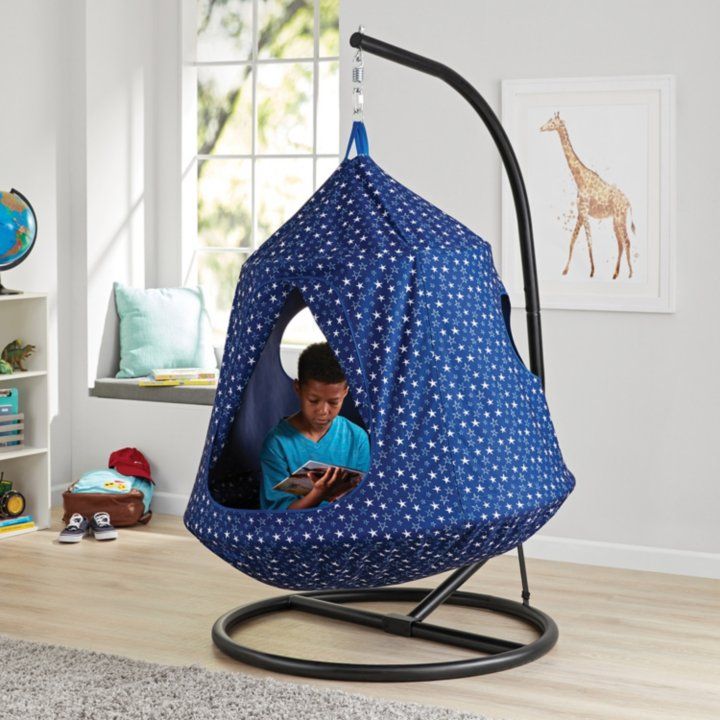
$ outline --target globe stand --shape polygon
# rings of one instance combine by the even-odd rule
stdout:
[[[3,285],[0,279],[0,296],[5,296],[22,294],[22,291],[7,288]]]

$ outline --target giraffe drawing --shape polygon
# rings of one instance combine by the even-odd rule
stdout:
[[[581,227],[585,230],[590,262],[590,277],[594,276],[595,270],[592,247],[592,239],[589,218],[602,219],[612,217],[614,233],[618,244],[618,254],[613,279],[617,279],[624,249],[629,271],[629,277],[634,276],[631,260],[631,244],[627,229],[627,219],[628,211],[632,214],[630,202],[619,188],[605,181],[595,172],[584,165],[573,149],[565,123],[557,111],[554,116],[539,129],[543,131],[557,131],[570,170],[577,187],[577,209],[578,215],[570,242],[568,259],[562,274],[567,275],[572,257],[574,245]],[[635,222],[631,220],[632,233],[635,233]]]

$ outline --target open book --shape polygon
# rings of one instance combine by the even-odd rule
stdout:
[[[319,479],[326,470],[331,467],[338,467],[350,474],[350,478],[357,483],[361,481],[365,474],[361,471],[337,465],[331,465],[310,460],[306,462],[289,476],[273,487],[273,489],[293,494],[302,497],[306,495],[312,488],[315,480]]]

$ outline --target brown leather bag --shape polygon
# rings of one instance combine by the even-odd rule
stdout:
[[[152,516],[152,511],[144,512],[144,498],[143,493],[136,489],[132,489],[129,493],[123,494],[95,493],[75,493],[71,492],[72,487],[63,493],[63,505],[64,511],[63,522],[67,523],[73,513],[78,513],[89,519],[97,512],[108,512],[111,524],[116,527],[126,527],[138,523],[145,524],[149,522]]]

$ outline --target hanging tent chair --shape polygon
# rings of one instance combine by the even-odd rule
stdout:
[[[401,666],[357,666],[282,658],[239,646],[229,636],[230,629],[248,617],[291,607],[359,622],[355,613],[383,619],[365,622],[399,634],[422,636],[420,620],[442,599],[467,605],[455,588],[485,561],[519,546],[554,515],[575,484],[561,456],[539,377],[525,367],[510,337],[508,297],[494,266],[489,244],[390,177],[369,156],[364,125],[355,121],[351,138],[358,155],[346,159],[305,205],[249,258],[243,267],[233,303],[220,378],[199,471],[185,515],[185,526],[209,549],[247,575],[276,587],[313,591],[240,608],[217,622],[213,637],[224,651],[247,662],[298,674],[375,680],[450,677],[498,670],[508,654],[506,667],[526,662],[553,646],[558,631],[550,619],[526,604],[514,608],[487,607],[523,618],[545,633],[545,646],[523,654],[528,645],[485,638],[485,652],[497,654],[435,673]],[[369,431],[372,466],[359,486],[335,502],[304,510],[275,511],[258,509],[257,496],[261,478],[259,452],[265,434],[282,418],[299,409],[291,380],[280,365],[280,342],[286,325],[304,306],[309,308],[344,370],[350,391],[341,413]],[[355,611],[341,603],[376,598],[364,588],[381,588],[458,568],[467,568],[438,601],[412,618]],[[412,590],[396,599],[417,600],[429,592]],[[484,643],[460,642],[454,644],[481,648]],[[481,664],[495,659],[492,670]]]

